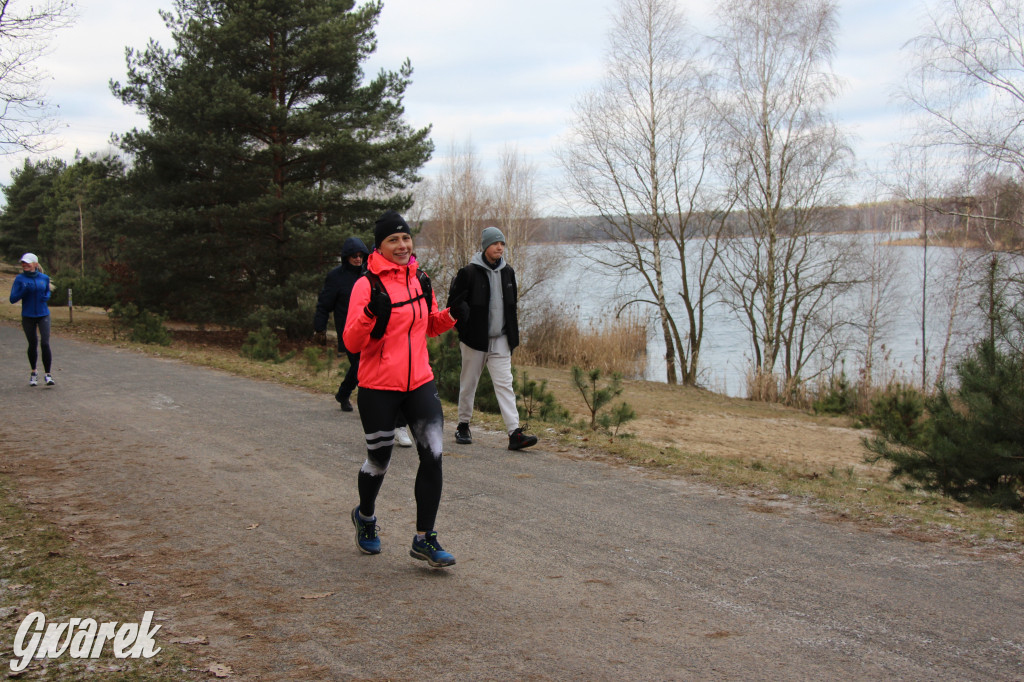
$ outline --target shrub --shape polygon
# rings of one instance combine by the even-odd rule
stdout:
[[[462,357],[457,334],[453,330],[436,337],[428,339],[428,350],[439,396],[443,399],[457,404],[459,398]],[[489,372],[485,371],[481,375],[477,388],[474,404],[475,409],[489,413],[500,413]]]
[[[869,412],[859,420],[859,425],[874,428],[887,439],[916,447],[923,447],[925,443],[925,398],[923,394],[911,386],[902,384],[894,384],[872,398],[870,402]]]
[[[241,354],[245,357],[259,361],[266,361],[278,363],[283,361],[279,351],[280,340],[277,334],[267,325],[263,325],[258,330],[249,333],[241,348]]]
[[[585,374],[579,366],[574,365],[571,370],[573,382],[582,395],[585,403],[590,411],[590,428],[596,430],[599,425],[604,426],[603,420],[598,419],[598,412],[606,406],[616,397],[622,393],[621,380],[621,375],[612,373],[609,383],[603,386],[599,385],[602,373],[600,369],[595,368]],[[636,417],[624,402],[617,410],[620,421]],[[613,422],[609,417],[608,424]]]
[[[335,354],[333,349],[324,349],[312,347],[306,347],[303,351],[303,359],[309,369],[315,374],[325,371],[329,375],[333,366]]]
[[[635,418],[636,416],[635,410],[626,402],[622,402],[609,413],[605,413],[598,418],[598,422],[605,430],[609,431],[613,439],[618,435],[618,431],[622,424]]]
[[[170,333],[164,325],[165,317],[145,310],[140,310],[133,304],[113,304],[110,318],[115,327],[115,338],[118,330],[127,330],[129,340],[137,343],[161,345],[165,346],[170,345],[172,338]]]
[[[50,299],[50,305],[64,306],[68,304],[68,289],[72,289],[72,304],[78,306],[91,306],[109,309],[117,301],[116,296],[105,275],[89,275],[83,276],[78,273],[61,273],[50,278],[55,287]]]
[[[858,405],[858,393],[856,388],[851,385],[844,371],[839,376],[833,378],[824,391],[819,392],[819,396],[812,404],[813,411],[817,414],[842,415],[854,413]]]
[[[1024,509],[1024,358],[1018,353],[1002,353],[990,339],[982,344],[955,366],[960,388],[953,391],[941,385],[937,394],[925,400],[922,411],[929,416],[921,420],[915,404],[899,404],[882,419],[872,419],[880,435],[864,444],[875,454],[874,460],[885,459],[893,463],[892,477],[905,476],[931,490],[937,490],[957,500],[991,506]]]
[[[430,358],[430,362],[439,396],[443,399],[450,402],[457,402],[458,398],[461,367],[461,354],[458,343],[458,338],[454,331],[450,331],[437,337],[428,338],[428,351]]]
[[[570,412],[558,403],[553,393],[547,390],[547,381],[543,380],[540,384],[530,379],[524,370],[515,385],[515,391],[522,396],[522,407],[520,416],[525,419],[532,419],[537,418],[549,422],[567,422],[570,418]]]

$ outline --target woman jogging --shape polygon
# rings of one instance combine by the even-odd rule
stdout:
[[[378,554],[381,550],[374,505],[390,463],[395,440],[395,417],[402,410],[417,449],[419,464],[414,487],[417,526],[410,552],[411,557],[425,561],[432,567],[453,566],[456,558],[440,546],[434,526],[442,490],[443,414],[428,356],[426,339],[451,329],[456,322],[450,309],[438,310],[436,300],[425,276],[418,272],[410,229],[405,220],[396,211],[389,211],[375,222],[375,251],[368,256],[367,275],[354,283],[343,333],[344,346],[360,356],[357,402],[366,442],[367,457],[358,474],[359,503],[351,513],[356,530],[356,545],[365,554]]]
[[[42,356],[45,384],[52,387],[55,383],[51,375],[52,354],[49,342],[50,334],[50,314],[47,304],[51,294],[49,277],[44,273],[39,265],[37,256],[32,253],[25,253],[21,258],[22,273],[15,278],[10,295],[10,303],[22,302],[22,326],[28,342],[27,354],[31,369],[29,386],[38,386],[37,367],[37,360],[40,347]]]

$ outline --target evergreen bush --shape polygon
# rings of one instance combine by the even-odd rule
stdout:
[[[283,361],[279,351],[280,340],[277,334],[267,325],[263,325],[258,330],[249,333],[241,348],[241,354],[250,359],[278,363]]]
[[[73,272],[56,274],[51,277],[51,281],[56,287],[52,294],[49,303],[56,306],[66,306],[68,302],[68,289],[72,289],[72,303],[76,306],[90,306],[108,309],[118,300],[105,275],[83,275]]]
[[[558,403],[553,393],[547,390],[547,380],[543,380],[540,384],[530,378],[524,370],[514,383],[516,393],[522,397],[522,406],[520,410],[520,417],[526,419],[538,418],[544,421],[560,423],[570,421],[570,412]]]
[[[850,414],[856,411],[858,403],[857,389],[851,385],[844,371],[842,371],[839,376],[832,379],[827,388],[812,404],[813,411],[817,414],[837,415]]]
[[[138,343],[168,346],[172,340],[171,334],[164,325],[165,317],[161,315],[137,308],[134,304],[114,304],[111,309],[110,319],[114,325],[116,338],[117,330],[127,331],[129,340]]]
[[[613,439],[617,436],[619,429],[624,423],[637,417],[635,411],[627,402],[622,402],[609,413],[602,414],[598,419],[598,424],[610,433]]]
[[[334,363],[335,353],[333,349],[324,349],[313,347],[306,347],[303,351],[303,359],[310,370],[315,374],[326,372],[329,376]]]
[[[608,428],[613,424],[617,427],[623,421],[634,418],[635,414],[627,403],[622,403],[615,411],[615,416],[598,418],[598,412],[608,405],[613,399],[622,393],[621,380],[621,375],[617,373],[612,373],[609,383],[603,386],[599,385],[602,373],[600,369],[595,368],[586,373],[578,366],[574,365],[571,370],[573,382],[582,395],[591,415],[589,427],[596,431],[599,425]]]
[[[892,410],[889,417],[874,424],[879,430],[878,437],[865,441],[875,460],[884,459],[893,463],[892,477],[904,476],[931,490],[936,490],[957,500],[983,505],[1019,509],[1024,507],[1024,360],[1019,353],[1003,353],[988,339],[955,366],[959,385],[955,391],[941,385],[936,395],[924,401],[925,420],[914,416],[916,409]]]
[[[881,393],[871,399],[869,412],[859,420],[859,425],[874,428],[887,439],[916,447],[923,447],[925,443],[925,397],[919,390],[907,385],[895,384],[888,387]]]

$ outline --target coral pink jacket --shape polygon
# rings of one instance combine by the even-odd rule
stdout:
[[[400,265],[388,260],[375,250],[368,258],[368,270],[378,275],[392,302],[392,311],[385,334],[380,340],[369,337],[376,320],[365,311],[370,298],[370,281],[364,277],[357,280],[352,290],[343,336],[345,346],[351,353],[360,353],[358,385],[365,388],[396,391],[411,391],[433,379],[433,373],[429,363],[426,338],[440,335],[455,326],[447,308],[439,311],[436,300],[431,292],[432,306],[429,315],[427,301],[422,297],[407,305],[399,305],[422,295],[422,288],[416,275],[417,263],[414,257],[408,265]]]

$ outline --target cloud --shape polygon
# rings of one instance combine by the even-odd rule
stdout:
[[[555,182],[554,145],[565,135],[575,100],[599,83],[615,0],[385,0],[377,30],[378,50],[364,67],[369,78],[382,69],[397,70],[407,57],[415,70],[405,100],[408,123],[417,128],[432,124],[437,157],[426,167],[427,176],[440,168],[441,158],[451,145],[472,141],[486,167],[493,167],[505,145],[514,145]],[[52,76],[48,87],[50,99],[59,106],[61,148],[53,154],[70,160],[76,149],[86,153],[108,149],[110,135],[145,125],[145,120],[110,94],[108,81],[126,79],[125,47],[144,48],[151,37],[170,46],[169,34],[157,10],[172,8],[171,0],[81,0],[77,24],[61,33],[42,65]],[[862,158],[874,156],[892,141],[899,113],[890,93],[903,68],[902,45],[919,30],[920,14],[912,3],[889,0],[842,0],[835,69],[847,84],[835,107],[841,123],[859,135],[858,152]],[[699,29],[708,30],[714,5],[711,0],[691,0],[680,5]],[[0,158],[0,182],[22,163],[21,157]]]

